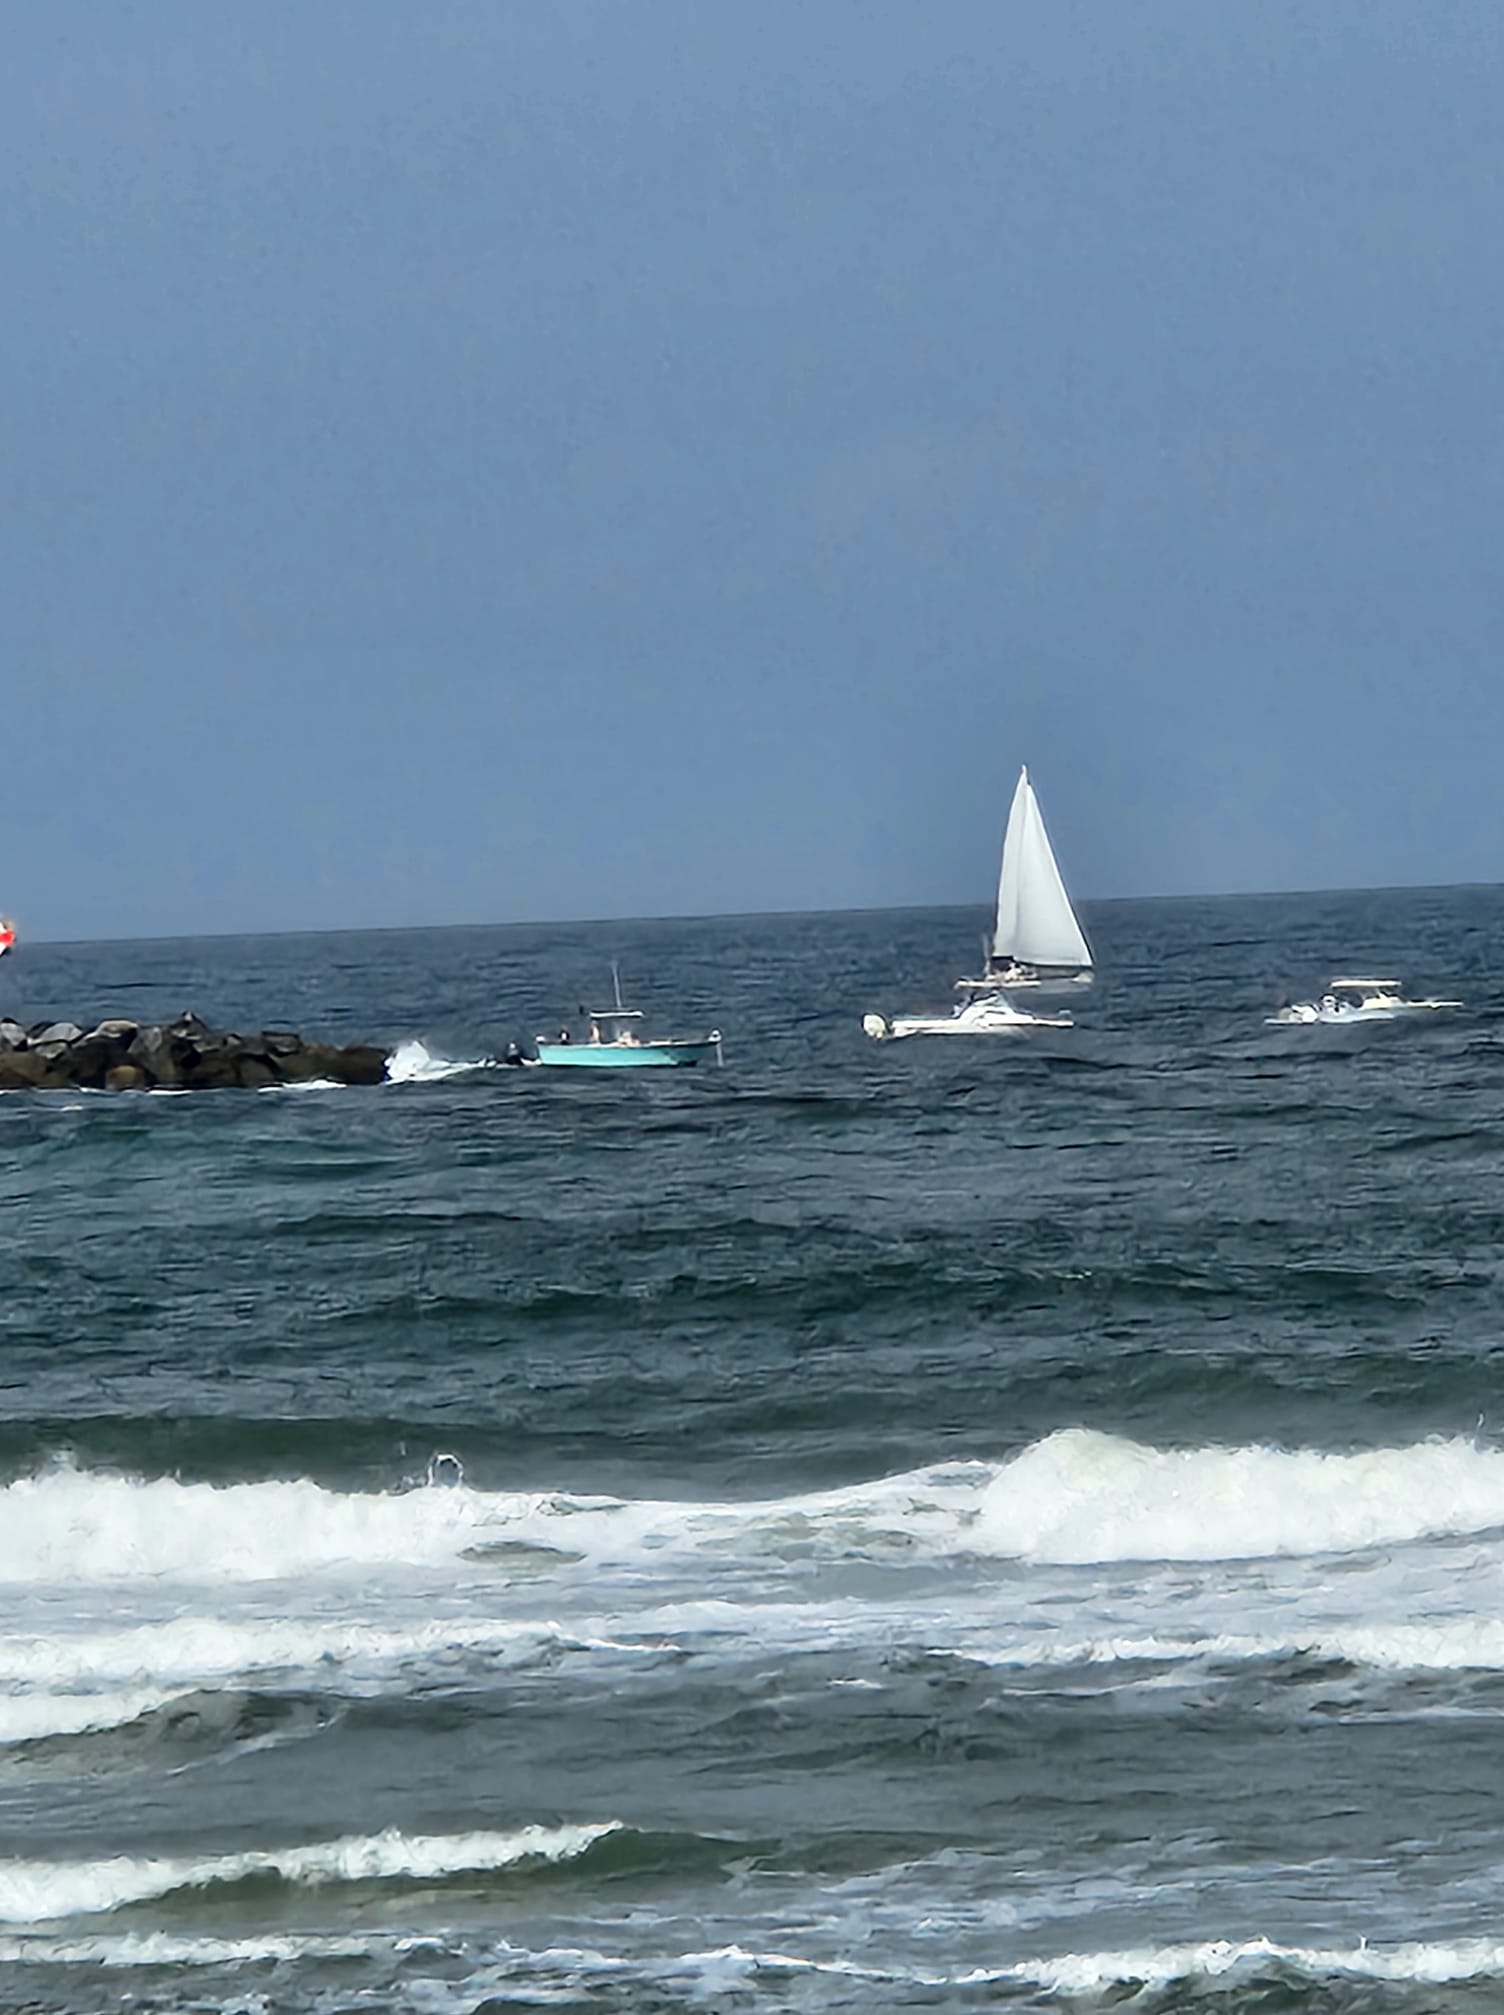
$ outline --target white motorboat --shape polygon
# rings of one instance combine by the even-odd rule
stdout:
[[[1070,1016],[1037,1015],[1018,1009],[999,992],[968,1000],[944,1015],[904,1015],[888,1018],[871,1012],[863,1017],[863,1029],[873,1040],[890,1040],[919,1035],[996,1035],[1013,1033],[1033,1028],[1070,1028],[1073,1024]]]
[[[1415,1014],[1462,1007],[1461,1001],[1440,998],[1408,999],[1402,994],[1400,981],[1391,978],[1339,976],[1332,978],[1318,1000],[1288,1004],[1266,1019],[1267,1025],[1348,1025],[1389,1021]]]

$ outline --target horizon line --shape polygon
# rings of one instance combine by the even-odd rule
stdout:
[[[430,923],[406,923],[213,931],[159,932],[119,937],[31,938],[18,930],[16,950],[24,943],[62,948],[73,946],[220,942],[241,938],[279,939],[318,936],[358,936],[456,931],[601,927],[661,923],[757,921],[778,918],[901,915],[931,912],[990,910],[993,898],[982,901],[829,907],[811,909],[785,908],[733,912],[675,911],[646,915],[534,917]],[[1253,889],[1077,898],[1085,908],[1101,908],[1147,904],[1272,900],[1320,896],[1442,893],[1457,890],[1500,888],[1504,882],[1465,881],[1452,883],[1383,884],[1309,888]]]

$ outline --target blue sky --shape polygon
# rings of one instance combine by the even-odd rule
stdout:
[[[985,900],[1017,764],[1030,762],[1071,885],[1086,896],[1500,879],[1502,862],[1504,389],[1504,16],[1494,5],[1190,0],[783,4],[497,0],[121,0],[107,7],[15,0],[0,83],[0,384],[3,909],[40,938]]]

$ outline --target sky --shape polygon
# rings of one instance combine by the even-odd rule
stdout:
[[[1504,14],[1492,0],[1096,0],[641,0],[7,0],[0,82],[0,804],[0,906],[37,939],[985,902],[1018,765],[1030,765],[1068,882],[1082,897],[1504,880],[1504,419]]]

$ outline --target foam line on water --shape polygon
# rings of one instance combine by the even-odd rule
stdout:
[[[0,1863],[0,1924],[25,1925],[107,1913],[125,1905],[270,1874],[289,1883],[308,1886],[401,1879],[431,1880],[442,1876],[500,1870],[533,1861],[561,1862],[576,1858],[601,1838],[619,1830],[619,1822],[550,1827],[531,1826],[512,1833],[477,1832],[448,1836],[410,1836],[391,1830],[375,1835],[345,1837],[304,1846],[189,1858],[115,1856],[85,1861],[12,1860]]]
[[[155,1931],[77,1937],[42,1932],[0,1936],[0,1965],[108,1966],[113,1968],[230,1967],[288,1961],[365,1958],[394,1950],[401,1943],[388,1934],[364,1935],[310,1934],[272,1934],[234,1939]]]
[[[1348,1946],[1313,1947],[1281,1944],[1263,1938],[1244,1941],[1219,1941],[1075,1954],[961,1975],[956,1985],[980,1985],[995,1981],[1039,1985],[1065,1994],[1092,1994],[1128,1983],[1155,1986],[1215,1980],[1238,1975],[1255,1976],[1275,1965],[1318,1979],[1342,1978],[1437,1985],[1504,1976],[1504,1942],[1492,1939],[1408,1943],[1375,1947],[1363,1942]]]
[[[663,1648],[655,1643],[568,1632],[551,1623],[515,1623],[493,1618],[438,1619],[409,1627],[265,1617],[238,1620],[188,1616],[165,1623],[78,1633],[0,1637],[0,1745],[120,1727],[200,1689],[288,1678],[353,1695],[376,1690],[394,1674],[416,1664],[451,1668],[456,1656],[468,1656],[511,1667],[571,1650],[625,1657],[651,1657]]]
[[[1405,1943],[1374,1947],[1362,1939],[1348,1946],[1303,1946],[1262,1939],[1215,1940],[1111,1951],[1073,1953],[954,1972],[812,1956],[781,1949],[759,1950],[735,1944],[682,1955],[657,1969],[667,1978],[691,1978],[699,1994],[731,1996],[782,1972],[920,1986],[934,1990],[966,1990],[1005,1985],[1069,1996],[1094,1996],[1114,1990],[1255,1979],[1275,1967],[1318,1980],[1342,1979],[1437,1985],[1504,1977],[1504,1942],[1492,1939]]]
[[[1051,1637],[1028,1636],[993,1647],[962,1645],[943,1648],[944,1654],[984,1666],[1015,1669],[1142,1663],[1218,1662],[1249,1665],[1299,1657],[1341,1662],[1379,1672],[1504,1672],[1504,1621],[1471,1617],[1412,1625],[1316,1625],[1283,1637],[1223,1634],[1171,1636],[1154,1633],[1062,1641]]]
[[[494,1963],[454,1983],[456,2010],[474,2007],[477,1995],[550,1974],[575,1982],[582,1970],[614,1974],[633,1973],[662,1982],[690,1980],[701,1993],[734,1993],[783,1973],[964,1991],[995,1985],[1024,1987],[1076,1999],[1118,1989],[1253,1981],[1275,1967],[1317,1981],[1363,1981],[1396,1985],[1440,1986],[1504,1979],[1504,1942],[1493,1939],[1309,1946],[1260,1939],[1217,1940],[1066,1954],[953,1973],[938,1969],[886,1966],[734,1944],[636,1963],[598,1950],[558,1947],[536,1953],[507,1947]],[[273,1933],[235,1938],[152,1931],[82,1936],[42,1932],[0,1936],[0,1965],[96,1965],[114,1968],[219,1967],[326,1959],[354,1959],[401,1952],[415,1943],[386,1934]],[[430,1990],[425,2006],[444,2006]],[[420,1943],[449,1951],[443,1940]]]
[[[521,1659],[576,1641],[555,1626],[490,1618],[437,1619],[404,1627],[354,1622],[256,1616],[242,1621],[190,1614],[166,1622],[73,1635],[54,1633],[0,1638],[0,1683],[19,1688],[99,1686],[145,1680],[182,1686],[228,1678],[333,1666],[368,1671],[466,1650]]]

